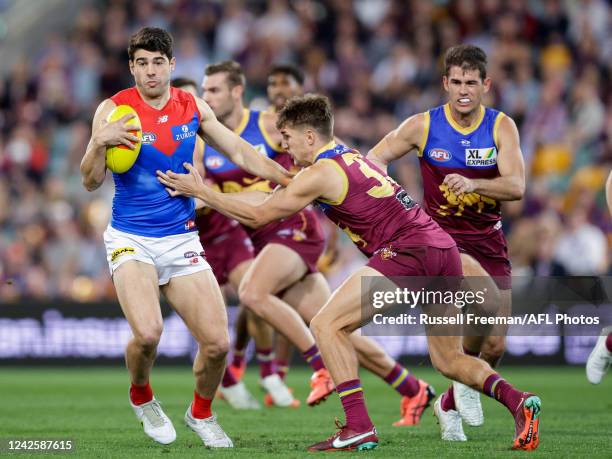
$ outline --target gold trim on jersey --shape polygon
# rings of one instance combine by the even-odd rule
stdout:
[[[493,135],[494,141],[496,148],[499,153],[498,133],[499,125],[501,120],[506,116],[504,112],[499,112],[496,117],[494,124],[493,131]]]
[[[339,199],[337,200],[329,200],[322,198],[318,198],[317,200],[327,204],[336,206],[341,205],[344,201],[348,192],[349,184],[348,178],[345,171],[335,160],[328,158],[324,158],[318,161],[322,162],[324,161],[335,166],[339,172],[341,177],[343,181],[343,189]],[[323,150],[322,152],[327,150]]]
[[[485,110],[484,106],[480,105],[480,112],[478,117],[476,121],[471,125],[467,127],[463,127],[460,125],[453,119],[450,106],[450,102],[444,105],[444,113],[447,121],[455,130],[464,135],[470,134],[480,127],[485,115]]]
[[[421,157],[424,153],[424,149],[427,143],[429,133],[430,125],[430,115],[429,111],[423,113],[424,117],[424,127],[423,134],[421,142],[419,146],[419,150],[417,154],[417,156]]]
[[[262,115],[267,112],[260,112],[259,118],[258,121],[258,126],[260,131],[266,142],[270,148],[277,152],[282,152],[284,151],[281,146],[275,143],[274,142],[266,130],[264,126],[263,117]]]
[[[243,109],[243,115],[241,120],[239,124],[234,131],[236,134],[241,135],[246,127],[249,121],[250,117],[250,110],[246,109]]]
[[[314,156],[313,162],[316,162],[318,157],[319,156],[326,151],[334,149],[337,145],[334,138],[331,141],[326,144],[317,151]]]

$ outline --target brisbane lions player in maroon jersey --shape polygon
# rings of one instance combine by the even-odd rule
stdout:
[[[316,263],[323,250],[323,241],[317,217],[312,209],[305,208],[296,214],[248,231],[255,247],[256,259],[249,268],[239,289],[241,302],[271,323],[275,328],[294,342],[315,372],[311,381],[311,391],[306,402],[312,406],[325,399],[334,389],[332,380],[324,366],[313,337],[306,325],[328,300],[331,294],[323,275],[316,270]],[[204,97],[223,123],[234,129],[245,139],[285,167],[290,168],[294,163],[290,155],[280,149],[282,138],[276,126],[277,117],[276,113],[248,111],[241,102],[245,78],[238,63],[229,61],[208,66],[203,84]],[[377,343],[369,338],[353,335],[351,339],[357,350],[360,363],[388,383],[401,395],[400,410],[403,418],[394,424],[400,426],[418,424],[422,414],[434,396],[433,387],[417,378],[387,355]],[[209,174],[224,191],[230,193],[242,190],[261,190],[271,192],[272,188],[269,183],[244,171],[228,162],[215,151],[207,146],[205,150],[205,161]],[[291,311],[292,306],[300,316]],[[284,290],[282,296],[275,293]]]
[[[364,277],[417,276],[462,276],[460,254],[453,239],[418,206],[399,185],[359,153],[333,141],[333,118],[327,97],[311,95],[290,100],[279,114],[277,125],[283,135],[283,145],[297,163],[306,166],[286,188],[278,189],[256,202],[253,193],[223,194],[206,187],[195,169],[189,165],[190,174],[163,173],[158,170],[158,177],[172,195],[186,194],[200,198],[209,205],[247,225],[257,227],[292,214],[314,201],[321,203],[328,217],[351,235],[354,242],[369,259],[368,264],[349,277],[335,292],[310,323],[327,367],[333,378],[346,415],[346,423],[329,439],[309,446],[311,451],[362,450],[377,447],[378,437],[365,406],[363,391],[357,372],[357,358],[350,337],[367,317],[361,317],[362,281]],[[460,336],[435,336],[431,332],[427,338],[432,364],[444,375],[490,395],[514,412],[515,432],[514,449],[534,449],[538,443],[538,428],[541,402],[537,396],[517,390],[502,378],[484,361],[463,353]]]
[[[413,150],[417,150],[422,174],[426,211],[455,241],[460,251],[464,275],[479,277],[472,282],[488,284],[488,290],[497,292],[500,315],[509,316],[511,308],[511,268],[501,221],[501,202],[522,199],[525,187],[524,163],[521,152],[518,131],[513,120],[501,112],[482,105],[482,99],[492,83],[486,72],[486,55],[480,48],[470,45],[461,45],[450,48],[446,53],[443,83],[449,97],[447,104],[410,117],[375,146],[367,156],[385,171],[387,164]],[[484,419],[479,394],[462,384],[455,383],[440,399],[436,411],[440,420],[443,440],[466,440],[461,420],[472,426],[483,425]],[[464,341],[464,352],[484,359],[494,368],[499,361],[505,348],[505,327],[483,331],[488,336],[465,336]],[[454,434],[445,432],[444,425]]]

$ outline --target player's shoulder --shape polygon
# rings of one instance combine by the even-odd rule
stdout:
[[[129,105],[133,105],[139,102],[140,98],[136,88],[132,87],[128,88],[119,91],[109,98],[111,100],[117,105],[125,104]]]
[[[196,103],[196,98],[190,93],[180,88],[172,87],[170,89],[171,93],[170,95],[172,99],[180,103]]]

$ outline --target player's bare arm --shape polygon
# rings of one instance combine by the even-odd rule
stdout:
[[[389,133],[375,146],[368,152],[367,158],[385,172],[389,163],[399,158],[415,149],[419,149],[424,144],[425,126],[425,113],[419,113],[410,117],[403,122],[394,130]]]
[[[201,116],[201,127],[204,137],[204,141],[220,152],[224,154],[235,164],[241,168],[257,176],[267,179],[285,186],[291,181],[291,174],[279,164],[263,155],[257,153],[253,146],[229,129],[217,120],[211,108],[202,99],[196,99]]]
[[[243,193],[220,193],[205,185],[195,169],[189,165],[184,166],[190,170],[190,174],[178,174],[171,171],[164,173],[158,170],[158,178],[160,182],[174,191],[173,195],[183,194],[193,196],[203,200],[206,204],[227,216],[236,220],[245,225],[255,228],[263,226],[271,222],[294,214],[299,211],[318,198],[336,200],[342,195],[344,185],[341,177],[331,166],[324,163],[318,163],[299,172],[286,188],[278,188],[272,193],[268,195],[264,193],[254,195],[250,191],[247,199],[242,197]]]
[[[110,123],[106,121],[108,115],[116,106],[114,102],[108,99],[100,104],[95,113],[92,125],[92,134],[84,156],[81,162],[80,169],[83,184],[88,191],[92,191],[98,188],[103,183],[106,173],[106,162],[105,155],[107,147],[119,145],[124,145],[131,149],[136,148],[132,142],[138,143],[140,140],[129,131],[134,129],[131,124],[128,128],[127,124],[135,115],[126,115],[118,120]]]
[[[522,200],[525,188],[525,178],[524,163],[520,147],[518,130],[512,118],[505,116],[500,121],[498,133],[498,147],[497,164],[500,176],[492,179],[469,179],[459,174],[450,174],[446,176],[443,183],[447,185],[450,191],[458,195],[464,193],[474,192],[501,201]]]

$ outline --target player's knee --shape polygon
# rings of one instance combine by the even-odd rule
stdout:
[[[162,323],[154,324],[156,323],[134,329],[133,332],[134,338],[138,345],[142,348],[146,350],[155,350],[161,338],[163,327]]]
[[[205,358],[208,360],[220,361],[225,359],[229,351],[229,341],[228,337],[219,337],[204,344],[200,344],[200,352],[204,354]]]
[[[458,372],[458,365],[460,354],[458,351],[456,352],[432,353],[431,358],[433,367],[438,371],[444,376],[450,379],[454,379]]]
[[[263,305],[264,305],[267,294],[260,289],[255,286],[251,285],[246,285],[242,284],[239,289],[239,297],[240,303],[251,311],[258,316],[262,316],[264,310]]]
[[[311,331],[315,338],[323,336],[327,334],[332,334],[337,332],[343,328],[334,319],[334,318],[323,312],[324,313],[318,312],[311,320],[309,326]]]
[[[325,323],[324,325],[325,318],[320,314],[316,314],[311,320],[309,326],[310,329],[312,333],[315,338],[319,337],[325,330]]]
[[[488,362],[497,362],[503,355],[505,351],[505,341],[502,336],[498,339],[494,339],[486,340],[483,344],[481,351],[481,358]]]

